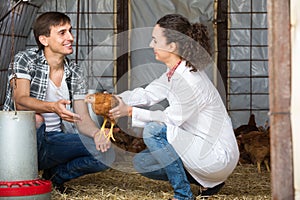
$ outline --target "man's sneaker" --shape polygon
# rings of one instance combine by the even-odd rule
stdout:
[[[62,194],[68,194],[74,192],[75,190],[69,187],[65,187],[64,184],[59,184],[55,183],[52,179],[54,175],[52,174],[51,173],[49,169],[44,169],[46,170],[43,170],[42,178],[46,180],[50,180],[52,183],[52,188],[56,190]]]
[[[46,180],[51,180],[53,176],[50,172],[50,169],[44,169],[43,171],[42,178]]]

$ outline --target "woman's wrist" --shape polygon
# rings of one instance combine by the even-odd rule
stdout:
[[[128,113],[128,116],[131,117],[132,115],[132,107],[130,106],[129,105],[127,109]]]

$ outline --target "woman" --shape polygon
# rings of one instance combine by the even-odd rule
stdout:
[[[136,155],[134,159],[134,165],[137,171],[147,177],[158,180],[168,180],[174,189],[174,195],[173,200],[181,200],[194,199],[190,184],[194,183],[200,186],[201,195],[213,195],[219,191],[227,178],[233,171],[238,161],[239,153],[231,122],[221,98],[218,92],[203,70],[210,63],[210,43],[206,27],[199,23],[192,24],[183,16],[176,14],[170,14],[159,19],[153,30],[150,46],[154,51],[156,59],[166,64],[168,71],[145,88],[137,88],[132,91],[126,91],[119,95],[120,105],[110,111],[111,117],[118,118],[124,116],[132,116],[132,126],[144,127],[143,136],[147,149]],[[169,105],[165,110],[152,111],[140,108],[144,106],[150,106],[164,99],[169,100]]]

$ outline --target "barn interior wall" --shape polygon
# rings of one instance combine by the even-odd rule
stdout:
[[[228,94],[228,109],[234,125],[236,127],[242,124],[247,124],[250,114],[254,114],[258,126],[265,126],[265,123],[270,120],[268,115],[269,109],[269,94],[268,71],[268,45],[267,8],[267,0],[230,0],[228,14],[229,22],[228,33],[229,31],[228,46],[229,50],[228,61],[228,81],[229,85]]]
[[[12,60],[14,54],[20,50],[24,49],[26,44],[27,38],[30,31],[31,25],[34,21],[39,4],[18,2],[18,3],[10,1],[1,1],[0,4],[0,109],[4,102],[6,92],[7,76],[8,75],[7,71],[9,64]]]
[[[228,14],[230,23],[228,43],[230,51],[228,60],[228,77],[229,89],[227,106],[234,125],[236,127],[247,122],[250,113],[255,113],[258,125],[263,125],[268,118],[268,106],[267,43],[266,0],[261,1],[255,0],[230,0]],[[43,12],[53,10],[64,12],[69,15],[72,21],[76,46],[75,51],[71,58],[76,60],[80,65],[84,66],[89,77],[89,89],[105,89],[111,92],[115,91],[114,83],[116,65],[115,60],[115,34],[116,30],[115,17],[116,13],[115,4],[116,0],[91,0],[85,1],[63,0],[45,0],[36,15]],[[131,88],[144,85],[160,75],[166,69],[155,61],[152,51],[148,46],[151,38],[151,30],[157,19],[167,13],[179,13],[185,15],[193,22],[200,21],[208,25],[213,43],[215,40],[213,27],[214,13],[214,0],[205,1],[193,0],[166,0],[162,1],[158,0],[148,1],[130,0],[129,12],[131,33],[130,44],[130,56],[129,61],[131,65],[130,76],[130,84]],[[1,53],[1,106],[4,99],[7,71],[9,60],[4,58],[4,53]],[[9,46],[11,38],[5,38],[5,23],[1,22],[1,46]],[[26,18],[33,17],[28,20],[19,21],[27,27],[31,26],[32,20],[37,16],[25,14]],[[26,48],[34,46],[35,42],[31,32],[26,41]],[[21,50],[25,45],[18,45]],[[6,5],[2,0],[1,5]]]
[[[115,17],[117,13],[115,11],[115,0],[87,0],[89,1],[71,0],[60,1],[56,0],[46,0],[38,11],[38,14],[48,11],[57,11],[66,13],[71,18],[72,28],[73,28],[72,32],[74,36],[74,53],[69,57],[73,59],[81,66],[85,69],[88,79],[90,89],[97,90],[106,90],[113,93],[114,88],[113,84],[114,76],[114,63],[115,65],[114,50],[115,44],[114,35],[116,30],[115,23]],[[35,46],[35,41],[33,37],[33,33],[31,32],[26,46],[29,47]]]

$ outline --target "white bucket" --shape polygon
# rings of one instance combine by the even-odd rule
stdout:
[[[0,111],[0,176],[0,181],[9,181],[32,180],[38,178],[37,147],[36,135],[35,120],[35,111]]]

